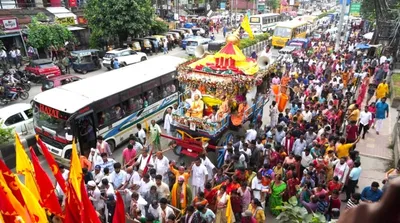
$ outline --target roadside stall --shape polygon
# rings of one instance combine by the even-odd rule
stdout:
[[[173,124],[177,131],[176,137],[165,135],[161,136],[177,141],[178,147],[175,151],[176,154],[196,157],[206,149],[216,149],[216,146],[225,145],[241,128],[246,122],[255,123],[257,119],[261,119],[263,112],[263,108],[269,98],[256,88],[263,84],[263,79],[275,69],[275,65],[270,65],[267,69],[261,70],[256,60],[246,57],[238,47],[239,39],[237,33],[227,37],[227,43],[220,51],[213,55],[204,54],[179,66],[177,78],[185,92],[180,99],[178,112],[173,114]],[[223,156],[220,155],[218,161],[223,163]]]

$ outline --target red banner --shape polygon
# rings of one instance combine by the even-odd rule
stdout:
[[[77,0],[69,0],[69,7],[77,7]]]

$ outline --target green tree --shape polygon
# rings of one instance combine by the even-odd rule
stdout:
[[[167,24],[163,21],[153,20],[151,24],[151,33],[156,34],[161,34],[167,32],[169,27],[168,28],[168,24]]]
[[[14,135],[14,133],[12,128],[4,128],[0,127],[0,145],[1,144],[9,142],[11,142],[14,136],[13,133]],[[1,127],[2,122],[1,121],[0,125]]]
[[[88,0],[85,10],[85,18],[87,18],[89,27],[97,34],[95,35],[108,39],[118,36],[120,42],[126,41],[127,37],[133,35],[142,35],[146,34],[150,31],[154,17],[154,10],[151,4],[151,0],[124,0],[120,1],[110,0]]]
[[[71,31],[68,30],[64,25],[56,24],[42,23],[38,22],[34,17],[32,23],[28,27],[28,41],[33,47],[38,48],[42,48],[46,49],[50,46],[63,47],[67,41],[74,41],[74,36]]]
[[[370,21],[375,21],[376,17],[375,5],[374,1],[376,0],[364,0],[361,2],[361,6],[360,11],[362,17]]]

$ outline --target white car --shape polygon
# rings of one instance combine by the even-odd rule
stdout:
[[[202,45],[204,48],[204,50],[206,50],[208,49],[208,45],[211,40],[212,39],[202,38],[199,38],[195,39],[191,39],[187,40],[186,49],[186,53],[189,55],[195,55],[195,51],[198,46]]]
[[[147,56],[146,54],[141,52],[137,52],[129,48],[124,49],[120,48],[118,49],[112,50],[107,52],[103,58],[103,66],[110,70],[112,69],[111,60],[112,58],[117,59],[121,67],[129,65],[143,61],[147,60]]]
[[[17,133],[22,136],[34,134],[33,121],[33,117],[32,108],[30,104],[26,103],[17,103],[0,109],[0,128],[10,128]]]

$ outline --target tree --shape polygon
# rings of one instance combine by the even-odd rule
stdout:
[[[74,36],[71,31],[70,31],[63,25],[58,24],[42,23],[38,22],[36,18],[33,18],[32,23],[28,27],[28,41],[33,47],[38,48],[42,48],[46,49],[51,46],[60,47],[64,47],[67,41],[74,41]]]
[[[310,214],[307,212],[306,208],[298,206],[298,202],[296,197],[294,196],[290,198],[288,202],[284,202],[282,206],[275,207],[278,209],[282,211],[276,218],[280,223],[294,223],[298,222],[311,223],[325,223],[327,222],[324,216],[318,213],[318,214],[314,213]]]
[[[13,134],[14,132],[12,128],[4,128],[0,127],[0,145],[1,144],[9,142],[11,142],[14,136]],[[0,125],[1,127],[2,122],[1,121]]]
[[[167,32],[169,27],[168,28],[168,24],[163,21],[155,20],[153,20],[151,24],[151,33],[156,34],[161,34]]]
[[[109,0],[87,0],[87,6],[84,13],[92,32],[98,36],[106,39],[110,39],[118,35],[120,42],[126,41],[128,36],[133,35],[133,36],[146,34],[150,31],[154,17],[154,10],[151,4],[151,0],[125,0],[121,1]]]

